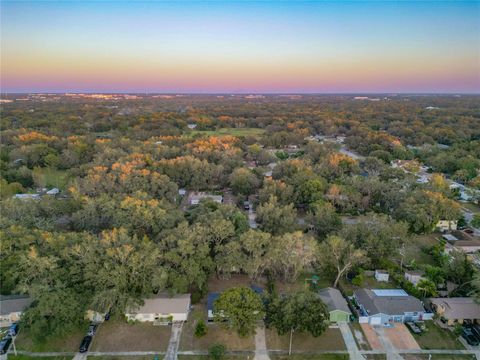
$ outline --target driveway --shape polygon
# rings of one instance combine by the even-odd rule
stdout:
[[[339,323],[338,326],[340,330],[347,349],[349,354],[350,359],[357,359],[361,360],[366,358],[364,356],[360,354],[359,350],[352,333],[350,327],[347,323]]]
[[[384,332],[395,349],[401,350],[417,350],[421,349],[417,342],[406,326],[402,323],[395,323],[393,328],[385,328]]]
[[[255,336],[255,353],[254,360],[270,360],[267,349],[266,342],[265,329],[263,325],[258,325],[256,329]]]
[[[177,353],[180,341],[181,331],[182,333],[183,322],[174,322],[172,325],[170,338],[166,354],[164,359],[167,360],[176,360],[177,358]]]

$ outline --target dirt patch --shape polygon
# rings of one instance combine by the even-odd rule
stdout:
[[[411,349],[413,350],[420,349],[420,347],[415,339],[404,324],[400,323],[395,323],[393,328],[385,328],[384,331],[386,335],[392,344],[395,348],[404,350],[407,349]]]
[[[360,325],[365,336],[373,351],[374,350],[383,350],[383,347],[374,329],[371,325],[367,324],[360,324]]]
[[[120,320],[113,320],[100,325],[91,347],[91,351],[166,351],[170,337],[171,331],[171,326],[155,326],[150,323],[141,323],[129,324]]]

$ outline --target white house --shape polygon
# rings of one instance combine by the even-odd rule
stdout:
[[[13,323],[19,321],[21,316],[25,309],[29,307],[32,301],[28,296],[24,295],[7,295],[9,296],[0,295],[0,327],[8,327]]]
[[[378,325],[389,326],[395,322],[402,322],[428,320],[433,319],[433,313],[426,311],[421,301],[414,297],[409,295],[402,289],[363,289],[355,290],[353,297],[358,307],[359,319],[359,323],[368,323],[371,325]]]
[[[200,201],[204,199],[210,199],[214,201],[214,202],[221,203],[223,202],[223,197],[220,195],[202,194],[198,194],[196,195],[192,195],[190,199],[190,203],[191,205],[195,205],[199,204]]]
[[[60,193],[60,190],[57,188],[53,188],[49,190],[45,193],[48,195],[50,195],[54,196]]]
[[[416,286],[421,280],[425,279],[424,276],[424,271],[418,270],[407,270],[404,275],[405,279],[410,282],[414,285]]]
[[[167,294],[158,294],[148,299],[145,299],[143,306],[128,309],[125,315],[129,321],[154,322],[161,324],[166,324],[178,321],[186,321],[187,319],[190,308],[190,294],[183,294],[175,295],[171,297]]]
[[[375,270],[375,279],[380,282],[388,282],[389,280],[389,273],[385,270]]]
[[[436,223],[436,228],[443,232],[448,231],[457,230],[457,225],[458,221],[456,220],[439,220],[437,224]]]
[[[40,194],[15,194],[14,197],[15,199],[26,200],[38,200],[41,198]]]

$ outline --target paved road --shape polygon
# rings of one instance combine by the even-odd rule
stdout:
[[[361,354],[355,341],[354,337],[348,324],[346,323],[339,323],[338,325],[349,354],[350,359],[366,359]]]
[[[255,229],[257,228],[256,218],[256,214],[253,210],[253,206],[251,201],[248,213],[249,224],[250,228]]]
[[[73,356],[73,360],[86,360],[87,358],[87,352],[83,353],[76,353],[74,357]]]
[[[255,353],[254,360],[270,360],[266,344],[265,333],[265,329],[263,324],[258,326],[257,325],[255,336]]]
[[[171,329],[171,334],[166,354],[164,359],[167,360],[176,360],[177,358],[177,353],[179,345],[181,333],[182,332],[183,322],[174,322]]]

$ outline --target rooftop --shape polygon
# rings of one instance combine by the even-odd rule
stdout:
[[[26,295],[0,295],[0,315],[7,315],[14,312],[21,312],[25,310],[32,302],[31,298]]]
[[[424,312],[425,310],[420,300],[407,294],[403,289],[384,289],[378,290],[360,289],[355,291],[354,295],[358,303],[362,305],[369,315],[379,314],[380,313],[390,315],[400,315],[409,312]]]
[[[171,297],[167,294],[158,294],[150,298],[144,300],[144,305],[136,308],[129,309],[128,312],[133,314],[138,313],[142,314],[155,313],[163,314],[176,313],[181,313],[188,312],[190,305],[190,294],[180,294],[172,296]]]
[[[345,299],[339,290],[331,287],[322,289],[317,292],[322,301],[326,304],[329,311],[340,310],[352,314]]]
[[[447,319],[480,319],[480,304],[476,303],[473,298],[467,297],[455,297],[453,298],[433,298],[429,299],[431,303],[439,307],[441,307],[444,312],[442,316]]]

